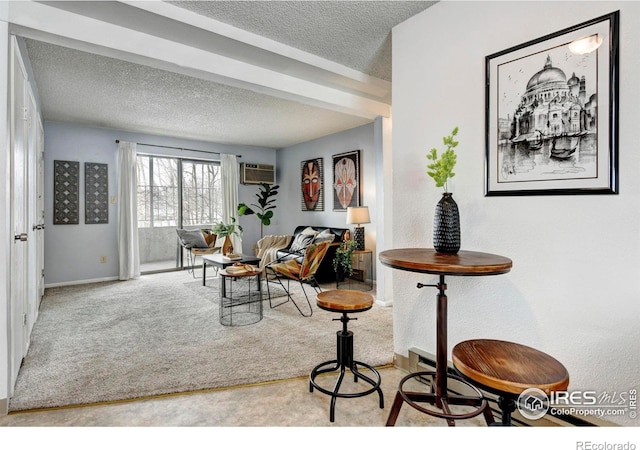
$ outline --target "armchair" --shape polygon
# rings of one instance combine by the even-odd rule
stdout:
[[[187,269],[193,276],[195,279],[195,264],[197,256],[216,253],[216,252],[220,251],[221,247],[216,247],[217,235],[213,233],[210,229],[199,229],[193,230],[177,229],[178,238],[181,246],[187,251],[188,263]]]
[[[290,259],[283,262],[275,261],[265,266],[268,295],[271,309],[277,307],[289,301],[291,301],[303,317],[309,317],[314,313],[307,293],[305,288],[305,284],[312,286],[316,293],[322,292],[320,286],[316,280],[315,275],[330,245],[330,241],[325,241],[317,244],[311,244],[306,247],[301,264],[297,259]],[[308,304],[308,313],[303,312],[291,293],[289,282],[293,280],[299,282],[300,286]],[[287,295],[287,299],[277,304],[272,304],[269,286],[271,282],[277,282],[285,291]],[[286,288],[283,281],[286,280]]]

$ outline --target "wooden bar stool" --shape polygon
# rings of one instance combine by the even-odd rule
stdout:
[[[332,320],[338,320],[342,322],[342,329],[337,332],[337,359],[324,362],[316,366],[311,372],[309,377],[310,383],[310,392],[313,392],[314,388],[327,395],[331,395],[330,421],[334,423],[335,415],[335,405],[337,398],[352,398],[365,396],[377,391],[379,396],[379,408],[384,408],[383,394],[380,387],[381,377],[378,371],[371,366],[362,362],[353,359],[353,332],[347,329],[347,323],[351,320],[358,320],[347,317],[347,313],[356,313],[370,310],[373,304],[373,298],[370,294],[353,290],[332,290],[319,293],[317,297],[317,303],[318,307],[327,311],[341,313],[341,318]],[[354,383],[361,379],[372,386],[368,390],[352,393],[339,392],[345,373],[347,368],[354,376]],[[318,384],[315,380],[318,375],[338,371],[339,375],[332,391],[324,388]],[[375,376],[375,380],[361,373],[359,367],[367,369]]]
[[[538,389],[548,396],[552,391],[565,391],[569,383],[569,375],[565,367],[558,361],[549,355],[530,347],[515,343],[498,340],[482,339],[462,341],[453,348],[452,355],[454,367],[470,382],[482,388],[499,396],[498,405],[502,412],[502,423],[493,425],[511,426],[511,414],[516,408],[516,399],[526,390],[530,388]]]

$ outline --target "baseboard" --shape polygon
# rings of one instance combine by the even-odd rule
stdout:
[[[48,288],[68,286],[86,284],[113,281],[118,281],[120,277],[117,276],[113,277],[106,277],[104,278],[90,279],[73,281],[54,283],[45,284],[45,289]]]
[[[0,416],[4,416],[8,415],[8,409],[9,403],[8,399],[4,398],[2,399],[0,399]]]
[[[540,419],[532,421],[521,416],[517,410],[512,415],[512,423],[514,426],[533,427],[545,427],[562,426],[566,427],[579,426],[616,426],[615,424],[604,421],[600,419],[586,418],[574,415],[570,416],[568,415],[556,416],[549,414]],[[435,355],[417,348],[410,348],[408,358],[401,355],[395,355],[394,360],[396,366],[410,373],[421,371],[435,371]],[[501,412],[497,405],[497,397],[495,394],[479,389],[488,400],[496,421],[501,420]],[[453,381],[448,384],[449,391],[453,393],[458,393],[457,388],[461,385],[455,381]],[[448,372],[452,374],[458,374],[451,361],[448,361]],[[428,384],[431,380],[425,380]]]

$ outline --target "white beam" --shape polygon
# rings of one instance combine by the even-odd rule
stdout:
[[[391,108],[387,103],[340,89],[252,64],[181,43],[71,12],[44,4],[32,2],[11,2],[9,8],[9,20],[17,34],[49,42],[120,59],[211,81],[225,84],[281,98],[369,119],[379,116],[389,117]]]
[[[119,1],[125,4],[208,31],[217,35],[226,37],[271,54],[281,55],[291,60],[289,64],[307,65],[315,68],[322,72],[329,83],[336,83],[381,99],[389,96],[391,89],[391,82],[373,77],[338,63],[250,32],[162,1]],[[289,74],[290,67],[284,68]]]

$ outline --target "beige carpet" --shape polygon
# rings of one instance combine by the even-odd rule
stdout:
[[[218,281],[211,278],[205,288],[184,271],[144,276],[135,281],[102,283],[47,289],[32,335],[30,348],[20,371],[10,407],[12,411],[118,400],[289,378],[308,374],[316,364],[335,357],[335,333],[342,324],[331,320],[338,316],[315,307],[312,318],[301,317],[291,302],[270,310],[268,301],[264,301],[264,317],[259,323],[238,327],[220,326],[218,312]],[[375,305],[371,310],[357,315],[358,320],[348,323],[355,335],[354,350],[356,359],[378,366],[393,362],[392,309]],[[298,299],[302,295],[296,286]]]

